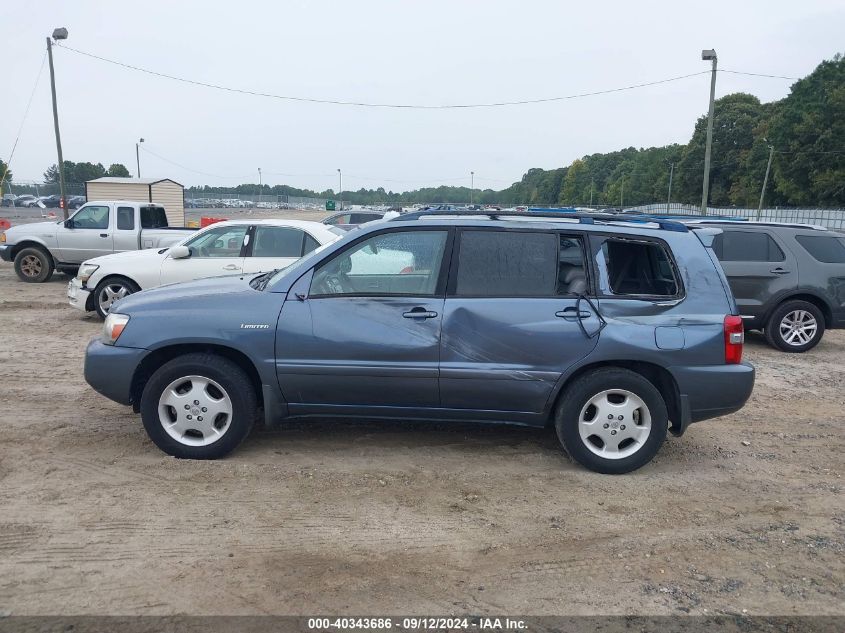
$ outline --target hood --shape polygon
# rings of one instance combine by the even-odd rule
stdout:
[[[55,221],[48,221],[44,222],[40,222],[15,225],[4,231],[9,241],[17,235],[26,235],[47,236],[54,237],[57,230],[58,223]]]
[[[241,274],[201,279],[192,281],[169,284],[131,295],[115,304],[116,312],[129,314],[140,311],[167,309],[179,310],[183,309],[200,310],[206,305],[224,300],[235,305],[244,299],[235,295],[259,295],[264,293],[252,289],[248,282],[259,273],[245,275]]]
[[[117,264],[128,261],[152,261],[163,260],[166,256],[167,248],[158,248],[156,249],[148,249],[122,252],[110,254],[86,260],[83,264],[92,264],[100,266],[112,264]]]

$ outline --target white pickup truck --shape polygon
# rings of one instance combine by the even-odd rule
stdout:
[[[92,258],[113,253],[136,250],[167,247],[188,237],[195,229],[169,227],[164,207],[153,203],[117,200],[88,202],[77,210],[68,220],[43,222],[17,225],[0,234],[0,259],[14,263],[16,273],[22,281],[37,283],[48,281],[55,269],[73,275],[82,262]]]

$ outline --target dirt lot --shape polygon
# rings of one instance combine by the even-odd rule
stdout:
[[[164,456],[147,438],[136,414],[93,393],[82,378],[83,350],[101,325],[66,306],[62,274],[43,286],[19,283],[8,264],[0,265],[0,402],[3,415],[0,455],[0,614],[260,614],[511,613],[526,614],[665,613],[845,614],[845,433],[845,332],[829,333],[817,350],[802,356],[777,353],[752,335],[746,354],[758,367],[758,384],[750,404],[737,415],[693,426],[682,439],[670,438],[654,463],[631,475],[614,477],[593,474],[567,461],[551,432],[512,428],[331,422],[291,425],[275,431],[257,430],[231,458],[211,463],[180,461]]]

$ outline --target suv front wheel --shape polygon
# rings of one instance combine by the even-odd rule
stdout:
[[[159,448],[168,454],[179,458],[200,459],[214,459],[224,456],[236,448],[248,434],[256,417],[257,401],[255,390],[248,376],[237,364],[217,355],[201,353],[192,353],[172,359],[154,372],[144,388],[140,405],[142,420],[148,435]]]
[[[818,307],[811,303],[800,300],[785,301],[773,311],[768,320],[764,330],[765,337],[771,345],[785,352],[804,352],[810,350],[820,342],[825,328],[824,317]]]
[[[568,387],[562,396],[555,415],[555,424],[558,437],[569,455],[576,461],[591,470],[606,474],[620,474],[636,470],[650,461],[657,452],[665,439],[668,426],[668,412],[661,394],[652,383],[637,373],[621,368],[601,368],[580,377]]]

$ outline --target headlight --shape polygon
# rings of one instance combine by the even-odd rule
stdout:
[[[82,264],[79,269],[78,273],[78,277],[83,284],[87,283],[87,282],[91,276],[99,267],[98,265],[88,264]]]
[[[105,319],[102,338],[104,344],[113,345],[124,330],[130,319],[128,315],[114,313],[110,313]]]

